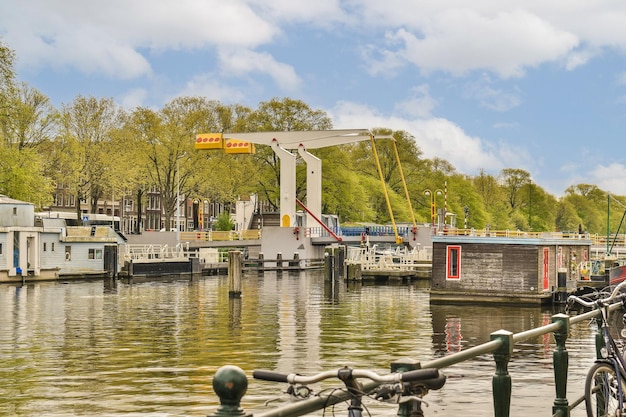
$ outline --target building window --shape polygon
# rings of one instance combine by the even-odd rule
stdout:
[[[446,279],[460,279],[461,247],[459,246],[447,246],[446,269]]]

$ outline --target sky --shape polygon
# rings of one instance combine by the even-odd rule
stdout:
[[[242,104],[255,109],[260,102],[288,97],[327,112],[337,129],[388,128],[411,133],[425,158],[441,158],[450,162],[459,173],[472,176],[484,173],[497,175],[504,167],[528,170],[534,182],[558,198],[571,184],[593,184],[614,194],[626,195],[626,26],[626,2],[619,0],[385,0],[105,0],[0,0],[0,40],[16,53],[17,78],[48,96],[56,107],[71,103],[78,95],[111,98],[129,110],[139,105],[157,109],[178,96],[201,96],[227,104]]]

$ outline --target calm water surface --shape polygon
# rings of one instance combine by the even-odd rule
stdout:
[[[228,299],[227,277],[207,277],[195,282],[158,282],[110,287],[101,282],[43,283],[21,287],[0,285],[0,416],[206,416],[214,413],[219,402],[212,388],[212,378],[218,368],[229,363],[240,367],[250,376],[253,369],[269,369],[285,372],[313,373],[346,365],[386,372],[393,361],[406,357],[424,362],[488,341],[490,332],[500,329],[518,332],[549,323],[554,311],[537,308],[431,305],[424,284],[368,286],[324,283],[321,271],[292,274],[245,275],[241,300]],[[513,381],[512,416],[550,415],[554,396],[552,361],[553,338],[548,335],[517,346],[509,368]],[[475,360],[443,370],[450,377],[442,391],[429,393],[426,415],[492,415],[491,378],[496,367],[490,354]],[[594,359],[593,329],[585,324],[573,326],[567,346],[570,356],[568,395],[570,401],[582,394],[585,372]],[[251,380],[242,405],[246,412],[265,411],[264,401],[280,397],[284,385]],[[368,404],[373,415],[395,416],[394,405]],[[336,415],[346,415],[339,405],[335,408]],[[581,407],[571,415],[582,416],[584,411]]]

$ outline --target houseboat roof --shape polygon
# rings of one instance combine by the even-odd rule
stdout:
[[[5,195],[0,194],[0,204],[11,204],[30,205],[34,205],[31,203],[14,199],[9,197]]]
[[[507,236],[471,235],[440,235],[432,236],[432,243],[464,244],[462,243],[482,244],[519,245],[556,245],[579,246],[592,246],[592,241],[582,234],[579,238],[565,238],[559,233],[538,233],[528,234],[524,233],[520,234],[515,234]]]

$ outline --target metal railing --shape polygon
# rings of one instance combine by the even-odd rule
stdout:
[[[510,413],[511,398],[513,394],[512,378],[507,370],[515,345],[529,339],[552,333],[555,341],[555,347],[553,353],[553,362],[555,394],[551,415],[555,417],[570,417],[570,411],[584,402],[584,394],[570,401],[566,397],[569,356],[566,346],[570,326],[589,320],[599,315],[598,309],[571,317],[565,314],[556,314],[552,316],[552,323],[533,329],[517,333],[501,330],[491,333],[489,342],[440,358],[419,364],[417,367],[441,369],[488,354],[493,354],[495,365],[495,372],[492,378],[494,417],[508,417]],[[225,385],[231,387],[232,391],[227,393],[216,389],[221,404],[214,416],[232,417],[245,415],[240,406],[241,396],[234,402],[233,391],[241,390],[242,394],[247,386],[247,380],[242,370],[234,366],[228,365],[216,373],[213,383],[213,387]],[[318,397],[277,407],[271,410],[255,414],[258,417],[294,417],[301,416],[350,399],[350,392],[338,392],[329,397]],[[363,391],[368,392],[376,388],[378,383],[370,382],[363,384]],[[611,311],[621,308],[621,302],[610,306]]]
[[[261,236],[261,229],[250,229],[239,232],[240,231],[215,231],[181,232],[180,237],[181,241],[225,241],[248,240],[258,240]]]

